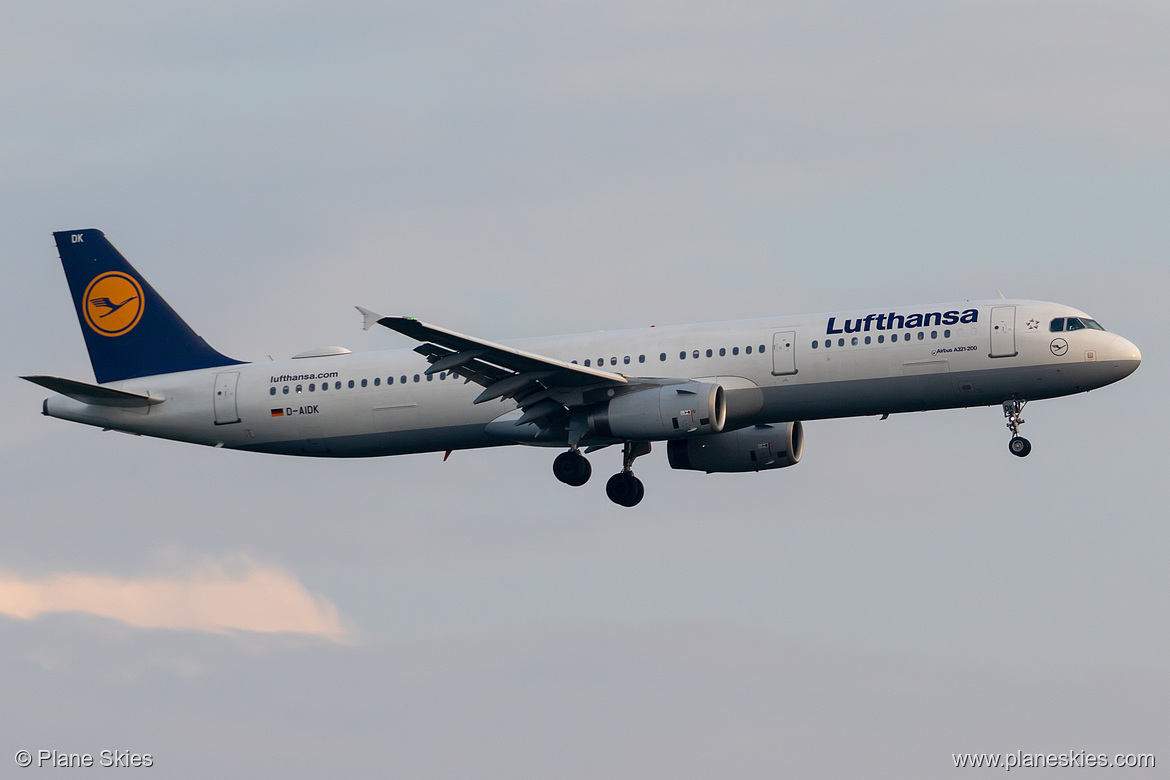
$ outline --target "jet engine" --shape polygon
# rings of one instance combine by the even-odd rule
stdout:
[[[601,437],[629,440],[661,440],[691,435],[716,434],[722,430],[726,419],[725,392],[720,384],[691,382],[639,390],[618,396],[589,410],[588,425],[590,432]]]
[[[668,460],[673,469],[704,471],[708,473],[724,473],[758,471],[792,466],[801,460],[803,449],[803,427],[801,421],[787,423],[759,425],[711,435],[699,436],[670,441],[668,445]]]

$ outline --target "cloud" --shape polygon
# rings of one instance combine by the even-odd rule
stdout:
[[[50,612],[85,612],[144,628],[159,628],[226,633],[236,631],[309,634],[340,642],[348,638],[335,606],[325,598],[311,594],[287,571],[245,561],[242,572],[228,572],[222,564],[209,563],[185,576],[134,579],[76,573],[66,573],[30,580],[7,572],[0,572],[0,613],[29,621]]]

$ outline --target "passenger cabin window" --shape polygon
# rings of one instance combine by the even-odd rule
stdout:
[[[665,362],[667,356],[665,352],[661,353],[660,354],[660,361]]]
[[[752,348],[750,345],[745,348],[745,353],[748,354],[752,354]]]

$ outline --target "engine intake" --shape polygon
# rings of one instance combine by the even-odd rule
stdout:
[[[724,390],[720,384],[691,382],[640,390],[618,396],[590,410],[588,417],[588,425],[590,432],[600,437],[628,440],[658,440],[719,433],[725,424],[727,411]]]
[[[668,460],[673,469],[704,471],[708,473],[748,472],[787,467],[799,462],[803,452],[803,427],[800,421],[783,424],[761,425],[711,435],[697,436],[671,441],[668,445]]]

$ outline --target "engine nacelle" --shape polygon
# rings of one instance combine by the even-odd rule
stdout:
[[[658,440],[707,434],[717,434],[722,430],[726,420],[726,404],[724,390],[720,384],[690,382],[634,391],[614,398],[590,410],[588,417],[589,432],[601,437],[629,440]]]
[[[787,467],[799,462],[803,452],[803,427],[800,421],[783,424],[758,425],[708,436],[698,436],[672,441],[668,443],[668,459],[671,467],[675,469],[704,471],[708,473],[748,472]]]

